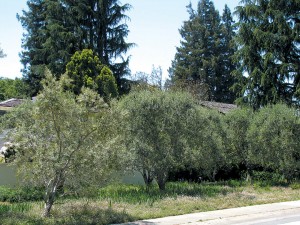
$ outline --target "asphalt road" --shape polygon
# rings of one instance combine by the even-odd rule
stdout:
[[[192,224],[199,225],[300,225],[300,201],[295,201],[291,202],[286,202],[252,206],[237,208],[213,211],[175,216],[147,220],[128,223],[125,225],[194,225]]]

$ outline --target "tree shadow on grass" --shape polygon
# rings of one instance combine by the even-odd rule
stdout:
[[[114,224],[125,223],[130,221],[134,221],[137,219],[124,212],[118,212],[110,208],[106,209],[101,209],[94,206],[88,205],[84,205],[82,206],[71,207],[61,212],[59,212],[54,210],[52,216],[48,218],[44,218],[37,216],[33,216],[26,212],[8,212],[0,214],[1,220],[0,225],[17,225],[21,224],[32,225],[99,225]]]
[[[136,204],[147,203],[152,204],[156,201],[171,197],[172,198],[176,198],[182,196],[194,197],[198,197],[205,198],[214,197],[218,195],[226,195],[234,191],[234,188],[230,187],[226,185],[222,185],[215,183],[205,183],[201,184],[184,182],[170,182],[166,184],[166,188],[164,191],[160,191],[156,185],[152,186],[149,188],[139,185],[127,185],[109,186],[104,188],[99,191],[100,199],[107,200],[111,200],[115,202],[124,202],[132,204]]]

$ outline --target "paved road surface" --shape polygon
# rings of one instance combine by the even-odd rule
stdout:
[[[147,220],[128,223],[125,225],[194,225],[192,224],[199,225],[300,225],[300,201],[289,202],[277,203],[245,207],[221,210],[206,212],[189,214],[155,219],[151,219]]]

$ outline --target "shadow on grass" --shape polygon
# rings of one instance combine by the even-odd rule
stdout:
[[[48,218],[44,218],[37,216],[33,216],[29,213],[23,212],[8,212],[0,214],[1,221],[0,225],[19,225],[23,224],[30,225],[101,225],[108,224],[125,223],[131,221],[135,221],[136,219],[125,212],[117,212],[110,208],[106,209],[101,209],[94,206],[88,205],[84,205],[82,206],[78,206],[70,207],[62,212],[59,212],[54,210],[52,216]]]
[[[225,195],[234,191],[235,188],[224,185],[212,183],[208,184],[203,183],[201,184],[196,183],[180,182],[171,182],[166,184],[166,190],[160,191],[156,185],[146,188],[145,186],[137,185],[113,185],[100,189],[99,194],[101,200],[107,200],[115,202],[123,202],[135,204],[147,203],[151,205],[157,200],[161,200],[168,197],[175,198],[182,196],[197,197],[205,198],[209,197],[213,197],[219,195]]]

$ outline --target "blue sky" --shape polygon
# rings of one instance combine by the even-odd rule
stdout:
[[[195,9],[198,0],[121,0],[122,3],[130,3],[133,8],[126,14],[132,19],[128,23],[130,33],[128,38],[128,42],[134,42],[138,46],[130,50],[129,55],[131,55],[130,66],[132,73],[139,71],[150,73],[153,65],[156,67],[161,66],[163,70],[163,74],[166,79],[167,74],[167,70],[170,66],[176,52],[176,48],[180,43],[180,36],[178,30],[182,25],[184,20],[188,20],[188,14],[185,7],[191,2]],[[22,76],[20,71],[22,67],[20,63],[19,52],[21,52],[21,42],[23,30],[20,23],[16,20],[16,14],[21,13],[23,9],[26,9],[26,0],[0,0],[0,28],[1,32],[0,39],[0,45],[8,57],[0,59],[0,77],[6,77],[13,78]],[[214,2],[216,9],[222,12],[226,3],[229,6],[232,12],[238,4],[239,0],[215,0]]]

